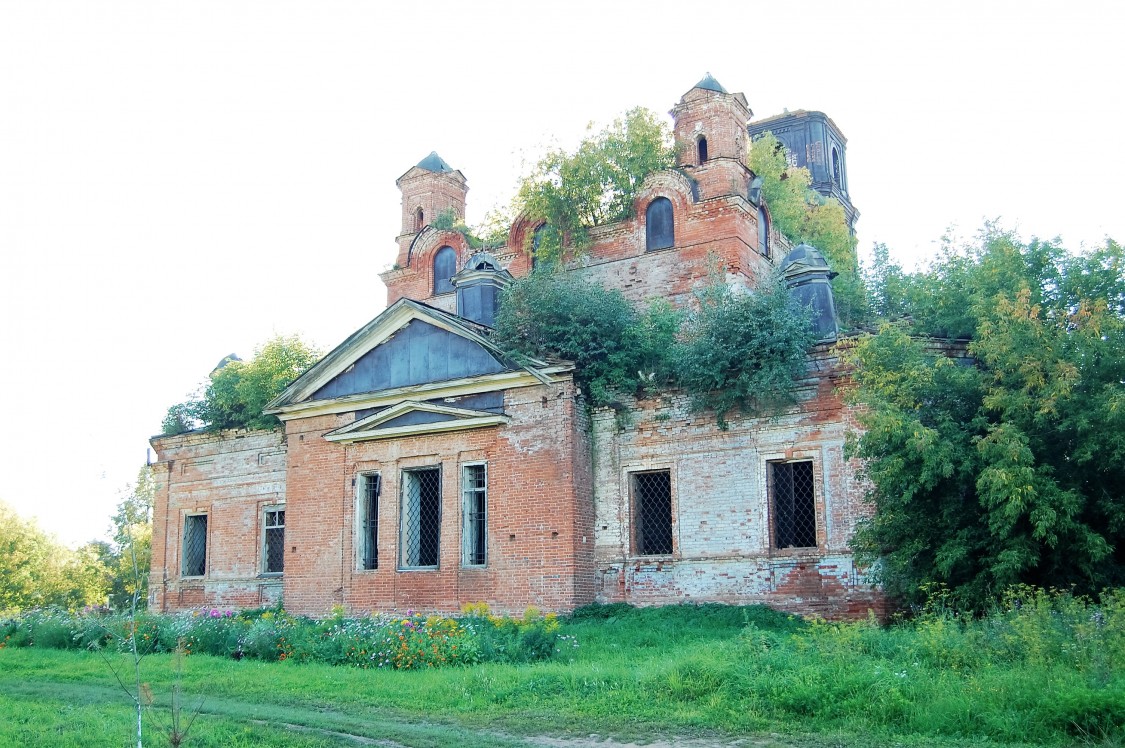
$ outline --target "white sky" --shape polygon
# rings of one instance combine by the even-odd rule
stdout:
[[[572,145],[590,120],[604,123],[636,104],[664,113],[709,70],[729,91],[744,91],[757,118],[799,108],[825,110],[847,135],[849,176],[862,250],[881,240],[907,265],[928,256],[949,225],[969,236],[989,217],[1029,235],[1060,236],[1073,248],[1125,235],[1125,214],[1114,188],[1125,174],[1125,79],[1121,51],[1125,4],[1118,2],[753,2],[400,2],[6,2],[0,0],[0,388],[0,497],[72,545],[104,534],[120,489],[134,478],[167,407],[185,398],[223,356],[234,351],[245,358],[274,333],[296,333],[327,350],[382,310],[385,292],[376,274],[394,261],[401,209],[394,180],[433,149],[469,179],[469,223],[511,196],[522,163],[553,139]]]

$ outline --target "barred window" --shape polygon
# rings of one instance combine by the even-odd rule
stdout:
[[[182,552],[182,575],[186,577],[191,576],[203,576],[206,572],[206,553],[208,516],[204,514],[184,516],[184,536]]]
[[[380,474],[364,474],[359,477],[357,505],[358,551],[358,568],[366,570],[378,569],[378,502],[381,491]]]
[[[264,519],[263,569],[265,573],[282,573],[284,569],[285,515],[285,508],[275,507],[265,509]]]
[[[462,565],[467,566],[482,566],[486,564],[487,488],[486,465],[482,464],[463,465],[462,472],[463,527],[462,538]]]
[[[636,555],[667,555],[673,552],[672,516],[670,470],[631,473],[631,485],[632,501],[635,520],[634,531],[634,547]]]
[[[817,532],[815,510],[815,499],[812,460],[769,463],[769,489],[773,513],[773,536],[775,549],[817,547]]]
[[[403,471],[402,513],[400,527],[400,568],[437,568],[439,561],[439,549],[441,506],[441,472],[439,467]]]

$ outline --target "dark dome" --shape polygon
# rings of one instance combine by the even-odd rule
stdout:
[[[431,153],[420,161],[417,166],[432,172],[449,172],[453,171],[452,167],[447,163],[433,150]]]
[[[708,72],[693,88],[698,88],[717,92],[725,94],[728,93],[724,87]]]
[[[789,253],[785,257],[779,264],[783,271],[790,265],[798,262],[810,267],[822,267],[826,269],[830,266],[820,252],[810,245],[802,243],[796,247]]]

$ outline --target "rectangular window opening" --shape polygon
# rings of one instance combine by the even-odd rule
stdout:
[[[360,476],[358,498],[358,546],[359,568],[365,570],[373,570],[378,568],[378,505],[381,488],[380,474],[364,474]]]
[[[482,566],[486,564],[487,490],[486,466],[483,464],[463,465],[462,472],[463,524],[462,543],[462,562],[464,566]]]
[[[769,462],[769,489],[773,512],[773,527],[774,547],[778,549],[793,548],[816,548],[817,536],[813,464],[811,460],[780,463]]]
[[[400,566],[404,568],[437,568],[439,561],[439,551],[441,504],[441,472],[439,467],[404,471],[401,526],[401,544]]]
[[[285,509],[281,507],[270,507],[265,510],[264,521],[263,572],[269,574],[281,574],[284,569],[285,516]]]
[[[634,547],[637,555],[669,555],[673,553],[672,512],[670,470],[631,473],[631,488],[635,521],[634,532]]]
[[[195,515],[186,515],[184,519],[184,535],[182,551],[182,575],[186,577],[204,576],[206,572],[206,561],[207,527],[208,517],[205,513]]]

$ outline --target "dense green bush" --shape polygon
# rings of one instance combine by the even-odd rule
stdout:
[[[0,622],[0,648],[30,646],[61,649],[74,649],[107,647],[127,652],[131,647],[130,633],[135,631],[138,653],[174,652],[276,662],[288,660],[370,668],[415,669],[487,662],[531,662],[553,657],[559,643],[559,624],[553,615],[542,616],[531,608],[521,619],[490,615],[486,606],[473,606],[461,617],[425,616],[408,611],[405,616],[384,615],[361,618],[346,618],[339,614],[322,621],[292,616],[282,610],[249,611],[244,614],[228,610],[208,609],[182,614],[140,614],[134,617],[100,614],[74,614],[59,610],[41,610]]]

